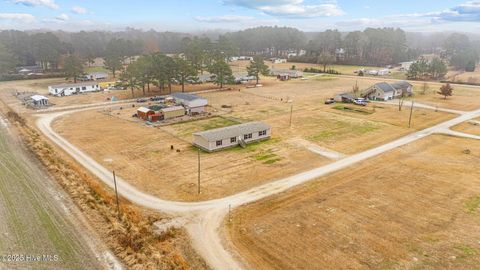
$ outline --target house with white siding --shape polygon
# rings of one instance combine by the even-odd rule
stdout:
[[[101,90],[99,84],[95,82],[80,82],[82,83],[67,84],[53,85],[48,87],[49,92],[51,95],[58,96],[68,96],[83,93],[99,91]]]
[[[378,83],[365,90],[362,97],[372,100],[383,100],[381,101],[391,100],[398,97],[405,96],[409,96],[413,95],[413,85],[405,81],[398,81],[400,82],[390,83],[384,82]]]
[[[208,152],[218,151],[227,148],[234,147],[238,145],[244,147],[249,143],[269,139],[271,135],[271,128],[268,124],[261,122],[250,122],[248,123],[210,130],[193,134],[194,138],[193,145]]]

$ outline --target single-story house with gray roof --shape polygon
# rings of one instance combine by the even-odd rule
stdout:
[[[371,100],[381,100],[385,101],[388,100],[392,100],[395,98],[403,96],[411,96],[413,93],[413,86],[409,83],[405,81],[401,81],[393,83],[382,82],[378,83],[372,86],[365,91],[362,96]]]
[[[193,145],[202,149],[208,152],[212,152],[231,147],[234,147],[238,145],[244,146],[249,143],[257,141],[269,139],[271,135],[271,128],[268,124],[261,122],[250,122],[248,123],[210,130],[193,134],[194,138]]]

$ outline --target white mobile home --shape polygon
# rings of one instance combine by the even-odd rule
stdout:
[[[249,143],[257,141],[269,139],[271,135],[271,127],[263,122],[252,122],[248,123],[210,130],[193,134],[194,138],[193,145],[194,145],[208,152],[212,152],[231,147],[234,147],[238,145],[244,146]]]
[[[205,106],[209,105],[208,104],[208,100],[204,98],[200,97],[196,95],[183,93],[173,93],[171,96],[174,98],[177,103],[182,104],[185,108],[188,114],[203,113],[205,110]]]
[[[303,71],[297,70],[279,69],[271,69],[270,71],[270,75],[273,76],[287,76],[291,78],[300,78],[304,76],[304,75]]]
[[[390,71],[387,69],[381,69],[380,71],[379,69],[377,75],[380,76],[385,76],[390,74]]]
[[[92,82],[84,82],[80,83],[72,84],[67,84],[53,85],[48,87],[49,92],[51,95],[58,96],[68,96],[82,93],[99,91],[101,90],[98,83]]]

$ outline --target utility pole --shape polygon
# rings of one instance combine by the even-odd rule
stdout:
[[[411,127],[412,115],[413,114],[414,100],[412,100],[411,108],[410,112],[409,121],[409,128]]]
[[[229,218],[228,219],[230,224],[232,220],[231,217],[231,204],[229,204],[229,215],[228,213]]]
[[[115,171],[113,171],[113,175],[115,190],[116,198],[117,210],[118,220],[120,220],[120,216],[119,201],[118,193],[117,188],[116,178]]]
[[[291,128],[292,124],[293,110],[293,103],[291,106],[290,121],[290,125],[289,125]]]
[[[201,170],[200,163],[200,149],[198,149],[198,193],[199,195],[201,191],[200,188],[200,168]]]

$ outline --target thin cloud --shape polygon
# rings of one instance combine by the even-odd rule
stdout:
[[[87,13],[87,9],[79,6],[76,6],[72,7],[71,11],[76,14],[85,14]]]
[[[31,7],[42,6],[47,7],[53,9],[59,9],[59,4],[58,6],[55,2],[55,0],[13,0],[13,3]]]
[[[431,14],[432,17],[439,20],[449,21],[470,22],[480,22],[480,1],[470,1],[450,9],[446,11],[435,14]]]
[[[340,16],[346,14],[338,5],[335,1],[329,1],[322,4],[311,5],[305,4],[303,0],[280,0],[276,1],[272,0],[223,0],[223,3],[227,5],[234,5],[261,11],[268,15],[301,18],[324,17]]]
[[[199,22],[210,23],[232,23],[241,22],[253,19],[252,17],[244,16],[230,15],[227,15],[223,16],[218,16],[208,17],[198,16],[194,17],[195,20]]]
[[[70,19],[68,15],[64,13],[62,14],[61,14],[55,17],[56,20],[61,21],[68,21]]]
[[[442,11],[420,13],[400,14],[385,16],[378,18],[362,18],[337,22],[336,25],[340,27],[352,28],[371,27],[400,27],[405,28],[420,27],[425,28],[436,25],[459,22],[480,22],[480,1],[469,1],[452,8]]]
[[[0,20],[5,20],[15,22],[28,23],[32,23],[36,21],[36,19],[32,14],[24,13],[0,13]]]

